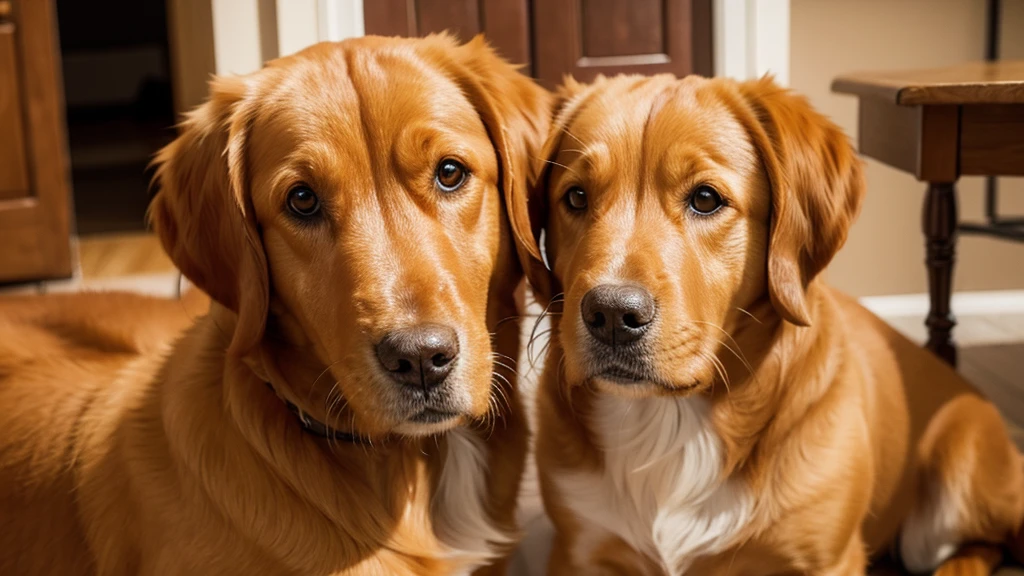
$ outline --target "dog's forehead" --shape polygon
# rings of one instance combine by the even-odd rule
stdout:
[[[569,135],[561,140],[562,150],[582,149],[586,155],[597,162],[591,165],[594,170],[607,171],[601,164],[613,163],[612,158],[618,159],[616,174],[628,178],[633,177],[624,167],[634,165],[643,170],[653,170],[658,180],[670,186],[685,180],[692,174],[721,168],[744,173],[758,164],[751,138],[731,109],[737,100],[728,83],[694,76],[678,79],[663,75],[648,78],[627,76],[617,77],[599,84],[593,94],[583,96],[578,110],[566,129]]]
[[[355,46],[339,46],[284,63],[264,83],[254,133],[265,137],[255,138],[254,146],[267,148],[264,155],[258,149],[255,155],[267,158],[286,150],[289,159],[308,165],[314,172],[331,173],[342,167],[351,173],[379,163],[379,159],[394,157],[396,148],[418,139],[423,141],[437,134],[447,134],[451,140],[469,137],[486,138],[486,130],[478,113],[453,79],[436,63],[429,61],[411,46],[404,44]]]
[[[744,172],[758,164],[754,146],[748,133],[732,110],[737,101],[729,83],[695,77],[690,77],[681,80],[666,89],[656,103],[645,131],[646,157],[663,170],[689,171],[723,169]],[[665,175],[668,180],[676,180],[680,176]]]
[[[749,137],[730,107],[733,99],[727,84],[703,78],[687,77],[670,86],[661,94],[652,111],[648,127],[649,136],[663,138],[665,144],[688,141],[698,143],[708,148],[728,148],[740,143],[749,144]]]
[[[320,52],[282,65],[261,96],[267,110],[263,115],[268,124],[287,125],[291,130],[329,135],[340,130],[351,133],[356,128],[368,132],[367,136],[387,137],[390,130],[400,129],[410,121],[417,119],[447,123],[479,119],[474,108],[455,82],[435,63],[428,61],[409,45],[401,44],[390,47],[356,45],[345,48],[339,46],[329,52]],[[315,134],[303,133],[306,138]]]
[[[572,141],[572,137],[577,137],[588,143],[602,143],[613,146],[618,145],[634,149],[639,142],[644,126],[659,95],[669,80],[664,76],[646,77],[634,76],[621,76],[596,83],[592,92],[584,93],[580,98],[579,109],[574,112],[567,128],[571,136],[568,141],[563,140],[563,146],[572,148],[578,143]]]

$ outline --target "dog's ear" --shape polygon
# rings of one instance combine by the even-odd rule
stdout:
[[[740,84],[740,91],[754,117],[750,131],[769,180],[772,196],[768,264],[769,295],[773,305],[784,319],[801,326],[810,325],[805,294],[808,285],[829,263],[845,242],[849,228],[857,216],[865,189],[862,163],[846,136],[836,124],[814,110],[807,99],[778,86],[770,77]]]
[[[562,83],[554,90],[550,111],[551,123],[536,161],[536,175],[525,190],[517,191],[524,195],[515,202],[513,208],[521,214],[518,220],[528,222],[530,227],[522,232],[522,242],[530,242],[537,247],[537,256],[527,271],[531,284],[535,286],[535,293],[540,304],[547,305],[556,291],[562,290],[548,265],[553,265],[554,254],[545,252],[546,262],[540,255],[542,247],[542,235],[546,231],[550,210],[549,196],[547,186],[551,170],[564,138],[568,132],[568,127],[581,103],[592,90],[606,81],[604,76],[599,74],[591,84],[582,84],[570,75],[564,75]]]
[[[518,67],[504,61],[479,35],[461,46],[455,46],[451,38],[442,36],[439,41],[450,43],[444,49],[454,60],[453,77],[478,111],[494,144],[500,163],[500,185],[518,257],[535,291],[543,292],[545,286],[534,284],[545,277],[537,274],[536,266],[543,268],[540,248],[531,230],[529,193],[540,171],[540,152],[550,124],[551,95],[532,79],[519,72]]]
[[[235,312],[239,318],[230,344],[233,352],[243,354],[256,345],[262,337],[267,318],[269,282],[266,261],[248,189],[246,162],[246,142],[254,108],[247,99],[250,80],[242,78],[223,78],[212,82],[210,99],[189,114],[181,126],[178,138],[158,152],[153,164],[157,167],[153,182],[157,192],[149,207],[148,216],[170,258],[190,281],[223,306]]]

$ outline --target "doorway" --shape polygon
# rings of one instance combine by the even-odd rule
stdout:
[[[149,163],[155,152],[173,139],[175,122],[170,69],[167,8],[165,0],[94,0],[88,3],[77,0],[57,0],[58,27],[63,71],[75,225],[79,236],[145,230],[145,213],[149,198]]]

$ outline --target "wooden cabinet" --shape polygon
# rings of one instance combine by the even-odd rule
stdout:
[[[466,40],[481,31],[507,60],[528,66],[525,70],[549,88],[559,84],[565,74],[572,74],[577,80],[589,81],[599,74],[635,73],[646,74],[669,72],[682,76],[693,73],[712,75],[711,0],[376,0],[363,4],[366,34],[416,36],[447,30]]]
[[[6,282],[64,277],[71,275],[69,171],[57,44],[56,20],[52,2],[47,0],[0,0],[0,282]]]

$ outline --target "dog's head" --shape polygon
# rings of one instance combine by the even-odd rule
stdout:
[[[525,187],[530,156],[536,156],[547,129],[547,94],[499,57],[479,38],[462,46],[443,34],[422,39],[365,38],[314,46],[247,76],[214,80],[210,100],[188,116],[179,138],[160,152],[151,220],[174,263],[232,319],[230,349],[305,411],[335,426],[368,435],[434,433],[482,416],[488,410],[492,387],[489,300],[510,299],[521,274],[506,216],[514,187]]]
[[[858,210],[863,190],[861,163],[840,128],[814,111],[805,99],[780,88],[769,79],[740,83],[725,79],[677,78],[667,76],[600,78],[588,86],[569,81],[561,89],[551,133],[541,154],[550,162],[528,204],[534,227],[516,231],[521,242],[536,243],[543,228],[548,269],[536,259],[526,266],[534,285],[549,296],[565,292],[558,335],[565,354],[565,372],[569,386],[592,381],[600,388],[630,395],[691,393],[706,387],[719,376],[719,354],[728,349],[733,331],[746,317],[745,310],[762,302],[785,321],[806,326],[811,320],[806,297],[808,286],[838,251]]]

